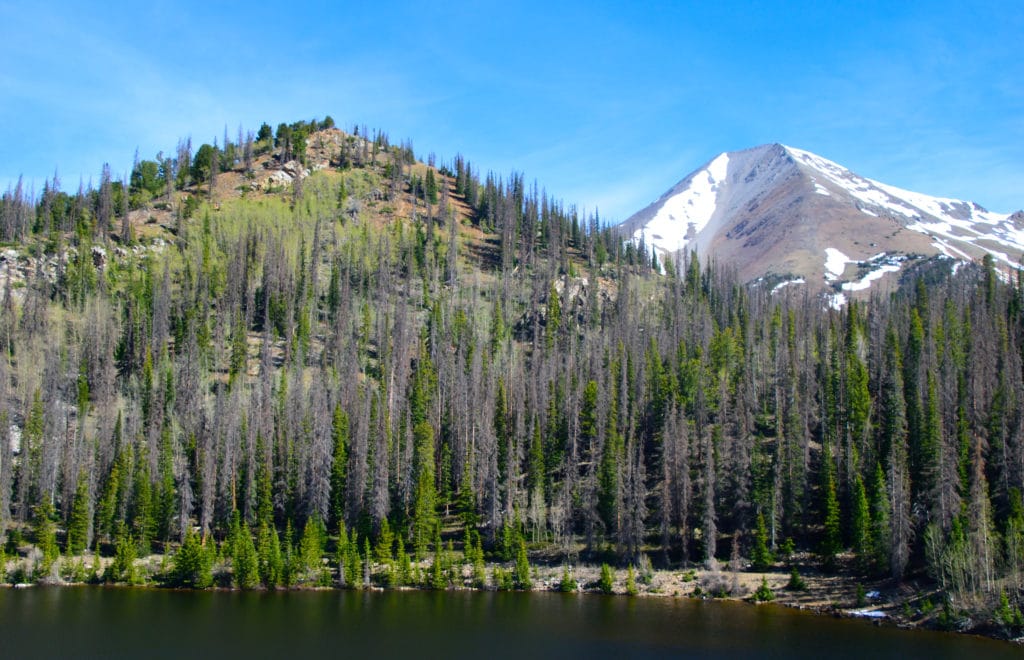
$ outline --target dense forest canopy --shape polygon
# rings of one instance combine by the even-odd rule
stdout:
[[[1001,591],[1020,599],[1024,585],[1024,371],[1024,287],[1001,279],[990,263],[953,269],[942,260],[913,271],[898,292],[831,311],[820,299],[738,282],[725,264],[701,263],[693,255],[665,264],[516,175],[483,177],[461,156],[442,164],[415,160],[411,143],[392,145],[384,132],[338,131],[328,117],[193,147],[183,140],[174,154],[136,162],[128,182],[114,181],[105,167],[98,187],[67,194],[54,179],[35,197],[19,187],[2,196],[0,238],[8,248],[0,321],[0,535],[56,526],[70,552],[96,547],[147,552],[173,541],[189,552],[210,537],[263,553],[311,527],[372,543],[389,557],[397,544],[423,557],[440,535],[513,555],[510,537],[572,557],[591,552],[630,564],[643,554],[668,567],[740,554],[763,566],[794,550],[813,551],[827,568],[847,556],[862,575],[927,573],[960,604],[992,601]],[[296,174],[262,186],[260,178],[293,162]]]

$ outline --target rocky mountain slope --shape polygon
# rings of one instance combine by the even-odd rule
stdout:
[[[864,178],[835,163],[809,152],[776,143],[719,155],[621,225],[621,230],[635,241],[658,251],[663,260],[691,251],[735,265],[744,281],[759,280],[775,288],[793,284],[830,292],[834,304],[840,304],[850,295],[890,285],[909,264],[940,256],[959,261],[975,261],[989,254],[1004,270],[1017,266],[1024,251],[1024,213],[1004,214],[990,212],[973,203],[915,193]]]

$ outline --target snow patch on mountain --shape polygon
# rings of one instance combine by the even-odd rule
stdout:
[[[901,271],[902,263],[909,258],[902,254],[890,254],[883,252],[861,261],[851,259],[835,248],[826,248],[825,277],[828,282],[835,282],[842,274],[849,263],[857,266],[860,272],[868,271],[857,280],[843,282],[840,286],[841,291],[828,296],[828,304],[834,309],[841,309],[847,302],[847,297],[844,292],[853,292],[866,290],[875,282],[889,273],[895,273]]]
[[[826,258],[824,266],[825,268],[825,278],[829,281],[833,281],[839,277],[844,272],[846,264],[851,262],[850,258],[837,249],[829,247],[825,249]]]
[[[720,187],[727,177],[729,160],[728,154],[722,153],[712,161],[704,170],[694,174],[688,188],[666,200],[654,217],[642,227],[634,231],[633,238],[638,241],[643,235],[647,243],[661,250],[670,252],[682,250],[709,223],[717,208],[717,200]]]
[[[783,281],[774,286],[771,291],[771,294],[775,294],[781,290],[785,287],[789,285],[798,284],[804,284],[806,280],[802,277]]]
[[[913,206],[933,216],[969,226],[973,223],[982,223],[995,225],[1004,221],[1008,218],[1010,214],[1001,214],[988,211],[975,204],[949,198],[940,198],[909,191],[876,181],[868,180],[872,184],[896,198],[904,200]]]
[[[885,209],[910,218],[918,217],[920,213],[917,209],[901,200],[891,197],[888,193],[874,185],[873,181],[858,176],[838,164],[809,152],[784,145],[782,146],[798,161],[804,163],[818,172],[830,181],[857,199],[867,204]]]
[[[844,190],[865,206],[858,206],[865,215],[877,217],[880,210],[909,219],[908,229],[933,237],[940,236],[947,240],[943,252],[951,256],[948,241],[967,242],[1012,266],[1019,265],[1004,252],[979,242],[994,243],[1017,252],[1024,251],[1024,231],[1013,222],[1010,215],[988,211],[977,204],[950,198],[935,197],[907,190],[862,177],[831,161],[806,151],[784,146],[797,162],[802,163]],[[963,251],[956,250],[960,255],[970,259]]]
[[[869,288],[872,282],[881,278],[887,273],[897,272],[902,268],[899,262],[903,259],[895,259],[887,263],[882,263],[874,270],[870,271],[857,282],[847,282],[843,283],[841,288],[845,291],[861,291]]]

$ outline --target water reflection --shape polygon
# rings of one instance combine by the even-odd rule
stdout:
[[[1022,657],[1019,646],[956,635],[902,631],[858,621],[843,621],[773,606],[755,607],[740,603],[581,595],[454,592],[182,592],[146,589],[90,588],[37,588],[25,590],[0,589],[0,655],[5,658],[40,657],[284,657],[352,658],[360,655],[463,658],[630,657],[705,657],[709,656],[811,658],[906,658]]]

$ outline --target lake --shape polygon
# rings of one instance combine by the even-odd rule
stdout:
[[[182,658],[248,657],[318,658],[387,657],[434,658],[707,657],[864,658],[1021,658],[1024,650],[1006,643],[960,635],[881,628],[865,621],[841,620],[780,607],[666,598],[636,598],[548,593],[299,591],[295,592],[197,592],[131,588],[74,587],[62,588],[0,589],[0,656],[7,658],[52,657],[153,657]]]

